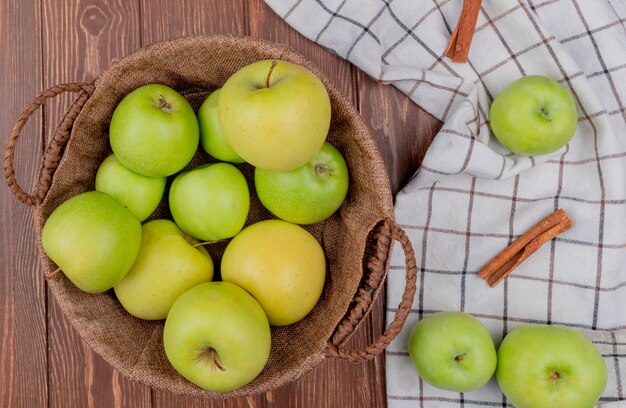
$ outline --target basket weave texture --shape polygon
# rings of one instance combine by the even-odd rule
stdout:
[[[40,240],[42,227],[52,211],[64,201],[80,193],[94,189],[95,176],[98,166],[111,152],[108,137],[108,128],[113,111],[122,98],[137,87],[151,83],[165,84],[182,93],[196,110],[209,93],[218,88],[239,68],[261,59],[282,59],[304,66],[319,76],[329,92],[332,108],[332,118],[328,140],[344,154],[351,177],[347,199],[339,211],[326,221],[306,227],[323,246],[327,259],[327,276],[322,296],[313,311],[298,323],[284,327],[273,327],[271,355],[266,368],[254,381],[242,388],[226,394],[216,394],[198,388],[177,374],[166,358],[162,341],[163,321],[143,321],[128,314],[117,301],[112,291],[95,295],[81,292],[61,272],[48,280],[51,291],[65,314],[82,337],[94,350],[123,374],[146,385],[188,396],[225,397],[257,394],[281,386],[313,368],[329,355],[353,360],[366,359],[367,353],[354,354],[342,353],[340,348],[366,315],[384,280],[392,238],[399,239],[393,221],[393,207],[387,174],[373,138],[353,107],[313,64],[287,47],[246,37],[218,36],[195,36],[151,45],[115,62],[90,85],[69,85],[55,93],[69,90],[82,93],[61,122],[45,155],[42,170],[34,195],[21,197],[19,187],[11,184],[12,164],[5,159],[5,174],[11,188],[22,201],[35,205],[34,219],[41,259],[49,273],[57,268],[45,255]],[[251,207],[248,224],[273,217],[260,203],[254,191],[253,167],[245,164],[239,166],[251,186]],[[218,267],[225,243],[208,246],[215,264]],[[171,218],[165,198],[151,219]],[[213,160],[200,149],[187,169]],[[411,292],[404,301],[410,307]]]
[[[5,147],[3,171],[9,188],[22,203],[35,206],[34,219],[39,249],[51,290],[66,315],[84,340],[106,360],[126,376],[150,386],[189,396],[226,397],[257,394],[280,386],[298,377],[327,357],[341,358],[355,362],[373,359],[397,336],[410,312],[416,289],[417,269],[414,253],[407,235],[393,221],[392,201],[384,166],[371,136],[357,113],[347,101],[310,62],[284,46],[244,37],[220,36],[200,36],[183,38],[146,47],[112,65],[91,84],[70,83],[56,85],[42,92],[26,106],[11,130]],[[313,311],[297,324],[272,329],[272,348],[269,362],[259,377],[246,386],[230,393],[218,394],[199,389],[179,376],[167,361],[162,344],[163,322],[142,321],[127,314],[116,300],[113,291],[97,295],[83,293],[70,283],[45,255],[41,245],[41,231],[46,219],[58,205],[77,194],[93,189],[96,170],[104,158],[110,154],[107,131],[114,109],[123,97],[137,87],[150,83],[162,83],[181,91],[196,110],[209,93],[221,86],[234,71],[250,63],[262,59],[284,59],[306,67],[317,74],[328,89],[332,107],[332,119],[328,139],[344,153],[351,175],[350,190],[343,206],[331,218],[306,228],[321,242],[327,257],[327,278],[321,298]],[[45,151],[39,176],[30,195],[18,185],[14,170],[15,148],[25,124],[32,113],[48,100],[64,92],[75,92],[79,95],[57,127]],[[406,286],[394,317],[383,334],[363,349],[351,350],[344,345],[369,312],[385,280],[393,240],[400,242],[406,261]],[[254,194],[253,168],[245,164],[239,166],[252,188],[251,206],[248,224],[272,217]],[[209,251],[218,266],[226,243],[210,246]],[[214,161],[200,150],[187,168]],[[171,217],[165,198],[151,219]]]

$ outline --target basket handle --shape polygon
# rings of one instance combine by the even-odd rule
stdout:
[[[11,131],[5,147],[3,168],[7,184],[18,200],[27,205],[31,206],[40,204],[45,197],[51,185],[53,175],[57,168],[70,135],[70,130],[76,118],[95,89],[94,85],[90,83],[69,83],[55,85],[42,92],[25,107],[15,123]],[[20,136],[21,132],[30,116],[49,99],[65,92],[80,92],[78,98],[74,101],[56,129],[44,153],[38,179],[35,184],[32,195],[27,193],[17,183],[13,164],[15,148]]]
[[[417,272],[417,266],[414,251],[407,235],[401,228],[394,224],[390,226],[390,237],[398,241],[401,245],[405,254],[406,270],[406,284],[401,301],[397,309],[393,320],[389,326],[382,335],[371,344],[363,349],[352,350],[336,344],[332,341],[329,341],[325,350],[325,355],[329,357],[341,358],[353,362],[360,362],[370,360],[383,351],[400,332],[410,312],[416,290]],[[352,321],[350,326],[353,327],[359,322],[354,318],[353,313],[350,313],[347,318]],[[377,266],[384,269],[385,265],[382,261]],[[338,331],[342,331],[341,323],[338,327]]]

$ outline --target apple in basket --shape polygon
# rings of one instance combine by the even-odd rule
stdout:
[[[568,327],[530,324],[521,326],[511,331],[503,340],[498,351],[498,366],[496,372],[497,381],[503,393],[517,408],[535,407],[548,408],[583,408],[592,407],[601,395],[607,383],[607,368],[601,355],[590,340],[580,332]]]
[[[165,189],[166,181],[166,177],[149,177],[141,175],[130,170],[120,163],[114,155],[111,155],[103,161],[98,170],[96,175],[95,186],[96,191],[100,191],[108,194],[118,201],[141,221],[151,215],[158,206],[162,198]]]
[[[164,85],[152,84],[137,88],[124,97],[113,113],[109,130],[109,137],[112,150],[120,162],[134,172],[150,177],[164,177],[176,173],[188,164],[196,152],[199,140],[199,128],[197,119],[192,107],[184,97],[174,90]]]
[[[567,144],[575,132],[578,122],[576,106],[572,97],[567,88],[552,79],[537,75],[530,75],[517,80],[504,89],[494,100],[490,109],[490,126],[497,140],[505,147],[511,151],[522,155],[538,155],[550,153],[557,150]]]
[[[255,169],[255,185],[257,194],[262,204],[276,216],[284,220],[299,224],[310,224],[319,222],[331,216],[342,204],[348,191],[349,178],[347,165],[341,153],[333,146],[329,142],[325,142],[321,149],[312,160],[303,166],[286,172],[280,172],[265,170],[259,168]]]
[[[489,333],[482,323],[469,314],[461,312],[440,312],[424,318],[415,325],[411,332],[408,347],[410,357],[421,377],[430,384],[441,389],[460,392],[470,391],[481,387],[488,382],[496,370],[497,358],[495,347]]]
[[[166,355],[173,366],[181,375],[193,383],[207,390],[218,392],[227,392],[239,388],[253,380],[263,369],[268,361],[271,345],[270,327],[266,316],[258,302],[242,288],[228,282],[208,282],[197,286],[183,293],[173,305],[165,323],[163,338]]]
[[[169,206],[175,222],[185,233],[201,240],[212,241],[233,237],[243,228],[248,215],[250,203],[249,189],[245,177],[237,168],[227,163],[215,163],[202,165],[178,175],[171,186],[169,194]]]
[[[141,225],[138,219],[113,198],[102,192],[91,191],[74,196],[57,207],[48,218],[42,230],[42,245],[45,252],[77,287],[86,292],[95,293],[103,292],[111,288],[125,277],[138,254],[141,242]]]
[[[142,319],[151,320],[165,319],[171,307],[179,296],[187,290],[197,285],[211,280],[213,276],[213,262],[206,249],[201,246],[194,246],[200,242],[184,234],[173,221],[163,219],[146,222],[142,227],[142,243],[138,254],[134,263],[123,280],[114,287],[116,296],[124,308],[131,314]]]
[[[289,62],[277,60],[263,60],[248,65],[235,72],[224,84],[218,102],[218,113],[220,126],[228,143],[238,155],[253,166],[267,170],[278,171],[287,171],[302,166],[311,160],[321,148],[330,128],[331,108],[330,99],[324,85],[317,76],[305,68]]]
[[[217,110],[218,99],[222,89],[217,89],[208,96],[199,109],[197,114],[200,131],[200,144],[206,153],[219,160],[235,163],[243,163],[244,161],[232,148],[225,139],[220,125]]]
[[[268,317],[270,324],[278,326],[288,325],[299,321],[311,311],[320,297],[324,286],[326,266],[323,249],[314,236],[300,226],[280,220],[267,220],[253,224],[242,231],[229,243],[222,258],[221,269],[222,280],[236,284],[250,293],[260,304]]]

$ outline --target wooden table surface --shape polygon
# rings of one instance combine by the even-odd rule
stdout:
[[[112,60],[153,42],[194,34],[225,33],[248,35],[287,44],[313,61],[356,106],[373,132],[385,161],[394,193],[399,190],[415,171],[440,124],[392,87],[379,84],[353,66],[306,39],[291,28],[260,0],[0,0],[0,133],[5,139],[20,110],[41,90],[62,82],[89,82],[105,69]],[[0,225],[2,233],[0,259],[0,407],[13,408],[61,407],[305,407],[381,407],[386,405],[384,360],[381,356],[368,363],[356,364],[330,359],[292,384],[260,396],[219,401],[187,399],[139,385],[121,376],[83,342],[65,318],[48,290],[37,256],[31,209],[19,203],[1,182]],[[30,186],[40,165],[40,157],[48,136],[67,107],[71,97],[60,97],[32,117],[18,146],[16,157],[16,172],[21,185]],[[349,345],[356,347],[365,345],[383,331],[383,295]]]

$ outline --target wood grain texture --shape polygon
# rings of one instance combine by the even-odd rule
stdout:
[[[376,139],[385,162],[391,185],[394,196],[407,183],[417,170],[432,140],[441,127],[441,122],[417,106],[400,91],[389,85],[384,85],[376,81],[359,69],[357,74],[359,86],[360,98],[359,111],[372,130]]]
[[[243,35],[248,33],[247,16],[247,9],[244,5],[246,0],[213,1],[199,0],[141,0],[141,8],[142,46],[156,42],[184,36],[204,34],[230,34]]]
[[[0,55],[9,55],[0,64],[0,95],[5,103],[0,112],[0,129],[5,136],[22,107],[42,89],[59,82],[90,81],[107,67],[111,61],[147,44],[186,35],[216,33],[246,34],[288,45],[314,62],[359,110],[372,130],[387,167],[393,193],[397,192],[414,173],[440,124],[392,87],[379,84],[350,64],[297,33],[260,0],[106,0],[4,0],[0,5]],[[127,380],[89,349],[70,325],[45,287],[35,248],[30,211],[14,200],[3,183],[0,192],[7,199],[0,201],[0,226],[3,232],[0,259],[3,274],[0,278],[0,407],[204,407],[386,407],[384,361],[381,355],[371,362],[356,364],[330,359],[291,384],[261,396],[213,401],[183,398],[168,393],[152,390]],[[43,115],[35,115],[24,133],[32,138],[23,140],[18,149],[18,179],[27,185],[38,169],[41,151],[47,137],[73,98],[70,94],[59,98],[45,108]],[[384,294],[380,295],[367,319],[350,341],[348,347],[363,347],[381,334],[384,327]]]
[[[45,88],[61,82],[90,82],[116,58],[127,54],[140,47],[139,14],[139,2],[120,0],[106,2],[91,0],[68,0],[64,1],[45,1],[43,5],[43,72]],[[88,347],[80,338],[63,315],[54,298],[49,295],[49,359],[50,407],[151,407],[150,389],[122,377]],[[76,95],[64,95],[46,107],[45,136],[52,130]]]
[[[4,184],[0,187],[0,226],[2,230],[0,260],[0,407],[39,407],[47,405],[46,305],[46,295],[43,271],[36,257],[35,238],[32,221],[32,210],[18,202]],[[2,105],[0,112],[0,131],[3,136],[8,134],[17,115],[41,87],[41,38],[38,31],[32,28],[41,26],[41,15],[38,1],[7,0],[0,3],[0,47],[2,58],[0,65],[0,98]],[[41,113],[37,112],[31,119],[24,130],[16,150],[15,167],[17,178],[24,190],[29,191],[34,173],[39,169],[42,143],[41,134]],[[23,26],[30,28],[24,31]]]

